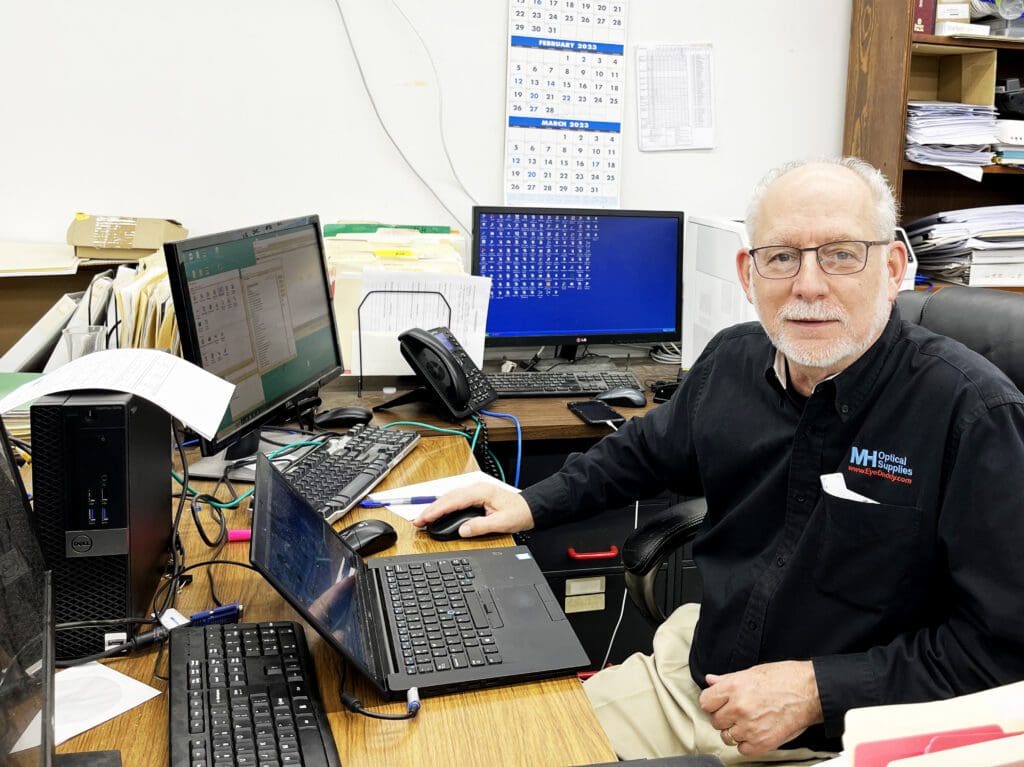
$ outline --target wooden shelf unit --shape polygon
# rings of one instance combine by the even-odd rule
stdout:
[[[986,166],[982,181],[977,183],[948,170],[906,161],[904,153],[907,100],[917,98],[993,103],[990,88],[996,78],[1015,76],[1024,79],[1024,42],[1005,38],[969,39],[917,34],[912,32],[914,0],[854,0],[852,12],[843,154],[859,156],[880,168],[892,182],[901,205],[903,223],[940,211],[983,205],[1018,203],[1024,202],[1024,170],[998,165]]]

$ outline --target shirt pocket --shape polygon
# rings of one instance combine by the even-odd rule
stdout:
[[[901,596],[907,585],[914,565],[921,527],[921,512],[918,507],[868,503],[837,498],[826,493],[823,497],[824,523],[814,574],[816,584],[821,591],[845,603],[882,612]]]

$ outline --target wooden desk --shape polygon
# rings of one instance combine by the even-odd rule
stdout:
[[[566,408],[566,403],[574,400],[589,399],[587,394],[565,397],[514,398],[500,399],[488,406],[487,410],[515,415],[521,422],[524,440],[532,441],[578,439],[594,441],[609,433],[605,426],[591,426],[584,423]],[[336,380],[320,391],[323,402],[322,409],[353,405],[370,408],[394,398],[397,394],[383,394],[379,385],[375,383],[372,391],[367,385],[361,396],[356,392],[357,380],[351,376]],[[398,406],[392,410],[375,412],[374,423],[382,424],[397,421],[417,421],[443,427],[453,428],[452,423],[439,417],[429,404],[421,402]],[[669,365],[643,364],[630,367],[642,385],[658,380],[675,380],[677,367]],[[507,442],[516,440],[515,425],[509,420],[484,416],[492,442]],[[647,391],[648,404],[645,408],[615,407],[628,419],[647,412],[654,406],[651,393]],[[413,378],[409,378],[407,383],[399,387],[399,394],[411,387]],[[423,436],[434,436],[436,432],[420,429]],[[455,427],[472,422],[468,419]]]
[[[425,699],[420,715],[412,721],[380,721],[347,712],[340,705],[338,691],[339,656],[308,626],[305,634],[314,658],[322,697],[344,767],[380,766],[447,767],[454,765],[571,765],[610,761],[616,758],[575,676]],[[166,696],[161,696],[65,743],[59,752],[120,748],[125,767],[167,765],[168,744]],[[244,604],[244,621],[300,620],[296,613],[257,573],[237,567],[223,566],[196,570],[193,583],[181,592],[177,607],[185,614],[210,607],[207,572],[213,571],[219,598]],[[466,441],[452,436],[425,440],[387,477],[382,489],[475,469]],[[391,520],[399,533],[398,551],[405,554],[511,544],[511,537],[456,543],[436,543],[396,517]],[[157,655],[156,648],[137,656],[109,661],[109,666],[164,691],[167,683],[151,677]],[[405,702],[384,702],[362,678],[350,670],[346,684],[372,711],[404,712]],[[203,545],[187,512],[182,523],[188,565],[208,560],[212,551]],[[248,562],[248,545],[227,544],[220,559]],[[247,510],[227,512],[230,528],[249,527],[250,516]],[[346,516],[343,525],[374,515],[391,516],[389,512],[358,509]],[[161,673],[166,674],[167,653],[163,653]]]

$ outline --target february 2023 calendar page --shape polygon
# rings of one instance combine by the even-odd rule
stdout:
[[[504,196],[506,205],[537,205],[585,207],[618,207],[619,201],[627,2],[623,0],[509,0],[508,78]]]

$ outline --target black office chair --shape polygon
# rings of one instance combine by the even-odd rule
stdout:
[[[953,287],[931,292],[904,291],[898,294],[897,303],[903,318],[954,339],[986,357],[1004,372],[1018,388],[1024,390],[1024,295],[995,289]],[[627,591],[634,603],[647,620],[656,625],[662,622],[676,605],[664,605],[654,588],[662,563],[693,539],[706,513],[705,498],[695,498],[676,505],[659,514],[628,537],[622,551]]]

